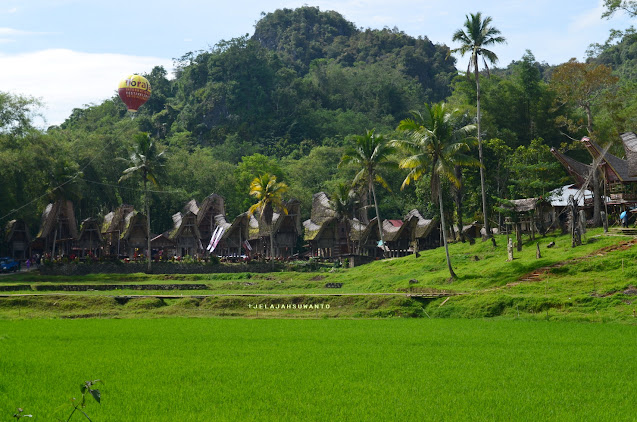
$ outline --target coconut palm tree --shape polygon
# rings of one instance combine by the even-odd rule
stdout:
[[[441,179],[446,179],[458,186],[460,182],[455,171],[457,165],[478,165],[478,161],[464,153],[470,150],[469,144],[473,138],[469,136],[475,129],[474,125],[459,126],[460,116],[457,111],[448,109],[445,103],[438,103],[430,107],[426,106],[424,113],[414,113],[415,119],[406,119],[400,122],[398,129],[406,133],[408,139],[391,142],[407,153],[407,157],[400,161],[399,167],[410,170],[401,186],[401,190],[427,173],[431,175],[431,188],[432,196],[437,198],[439,205],[443,240],[449,272],[452,279],[457,277],[452,267],[447,242]]]
[[[144,185],[144,199],[147,222],[147,235],[148,271],[150,272],[152,259],[150,221],[149,197],[148,182],[151,182],[153,185],[158,186],[157,176],[161,173],[165,160],[164,151],[160,151],[155,143],[147,133],[140,133],[134,136],[133,150],[126,161],[130,167],[124,170],[122,175],[119,180],[120,182],[135,175],[140,175]]]
[[[396,164],[388,159],[395,152],[395,148],[391,146],[387,140],[381,135],[376,135],[373,130],[368,130],[365,135],[359,135],[354,138],[354,145],[348,148],[342,157],[339,166],[349,163],[352,163],[361,168],[354,177],[353,186],[365,179],[368,190],[372,195],[374,203],[378,225],[379,234],[384,252],[385,250],[385,243],[382,231],[382,221],[380,217],[374,185],[378,183],[387,189],[389,188],[387,183],[379,173],[380,169],[393,166]]]
[[[352,253],[350,245],[350,221],[354,216],[354,207],[357,201],[356,196],[351,186],[345,183],[339,183],[336,187],[334,194],[332,195],[331,208],[335,213],[339,222],[345,226],[348,253]]]
[[[288,185],[282,182],[277,182],[276,176],[266,173],[257,177],[251,182],[249,194],[259,201],[248,209],[249,216],[258,211],[260,219],[268,225],[270,229],[270,258],[274,258],[274,250],[273,213],[275,207],[287,215],[287,210],[283,201],[283,195],[288,189]]]
[[[485,69],[489,72],[487,61],[493,64],[497,63],[498,59],[497,55],[486,47],[497,44],[505,43],[506,39],[500,35],[500,31],[496,28],[491,26],[492,18],[488,17],[482,18],[481,12],[477,12],[479,13],[466,15],[466,20],[464,23],[464,29],[458,29],[453,35],[452,41],[460,41],[461,46],[450,51],[450,53],[460,53],[463,57],[466,53],[470,53],[470,58],[467,69],[467,77],[469,77],[473,69],[476,82],[477,114],[477,131],[479,155],[481,187],[483,210],[484,226],[487,236],[491,237],[488,220],[482,144],[481,131],[480,92],[479,57],[481,55]]]

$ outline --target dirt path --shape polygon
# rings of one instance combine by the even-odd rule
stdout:
[[[565,261],[561,261],[551,265],[539,268],[531,272],[520,277],[516,282],[508,283],[505,287],[512,287],[524,283],[538,282],[543,280],[547,274],[553,269],[562,267],[567,265],[586,260],[591,258],[604,256],[611,252],[625,250],[637,244],[637,237],[627,241],[600,249],[582,257],[575,258]]]

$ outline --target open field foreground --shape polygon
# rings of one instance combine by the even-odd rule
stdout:
[[[633,421],[636,413],[637,327],[619,324],[590,324],[536,321],[472,320],[272,320],[167,318],[114,320],[38,320],[0,321],[0,419],[9,420],[16,407],[22,407],[38,421],[54,421],[55,409],[71,397],[78,397],[80,382],[101,378],[102,405],[90,401],[85,411],[94,421],[329,420],[416,420]]]

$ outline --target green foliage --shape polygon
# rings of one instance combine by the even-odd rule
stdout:
[[[443,101],[469,115],[476,115],[476,82],[458,75],[448,46],[433,43],[426,37],[413,38],[396,28],[360,29],[336,12],[308,6],[262,14],[252,37],[245,35],[221,42],[207,50],[188,52],[175,60],[175,77],[171,80],[166,69],[158,65],[145,75],[154,87],[151,98],[132,120],[117,95],[99,104],[75,109],[63,124],[43,131],[35,129],[40,102],[33,98],[0,92],[0,226],[14,218],[24,218],[35,235],[42,211],[50,199],[71,198],[78,219],[103,216],[122,204],[131,204],[142,211],[145,193],[139,183],[128,181],[116,183],[125,170],[135,165],[114,158],[129,158],[137,133],[149,133],[158,151],[167,151],[161,192],[148,192],[153,211],[152,232],[159,233],[172,228],[172,215],[191,199],[201,200],[214,192],[224,197],[229,219],[243,212],[253,203],[248,192],[250,182],[261,173],[268,172],[289,183],[289,196],[300,201],[302,218],[308,218],[313,194],[320,191],[333,193],[340,184],[353,180],[357,170],[349,166],[336,167],[347,145],[369,128],[389,139],[394,138],[396,125],[421,104]],[[492,205],[492,197],[509,198],[537,193],[560,186],[565,173],[552,169],[540,170],[553,159],[522,152],[533,148],[532,141],[540,138],[548,147],[562,147],[565,123],[572,124],[569,136],[576,138],[585,134],[586,113],[573,101],[566,102],[548,82],[556,69],[537,61],[529,50],[505,68],[491,70],[492,78],[481,78],[481,136],[502,141],[497,152],[485,144],[484,158],[487,204]],[[634,28],[612,32],[607,43],[594,45],[587,66],[607,65],[620,80],[592,103],[591,113],[595,117],[594,132],[602,144],[614,143],[610,151],[620,155],[617,134],[637,128],[636,38]],[[386,168],[382,174],[389,189],[377,192],[378,213],[395,219],[415,207],[428,218],[437,212],[430,199],[430,179],[421,179],[414,190],[396,194],[405,175],[397,168]],[[489,48],[503,40],[488,17],[470,14],[457,38],[462,44],[456,51],[469,53],[467,45]],[[459,213],[471,219],[480,219],[479,168],[463,169],[464,205]],[[517,162],[538,169],[532,182],[510,172]],[[632,1],[605,1],[608,12],[633,7]],[[496,57],[486,50],[468,61],[472,70],[479,55],[489,62]],[[371,201],[370,194],[361,194],[362,202]],[[510,147],[509,157],[502,151]]]
[[[619,11],[623,11],[627,13],[630,17],[637,17],[637,1],[633,0],[604,0],[603,5],[606,9],[601,17],[609,19],[615,12]]]

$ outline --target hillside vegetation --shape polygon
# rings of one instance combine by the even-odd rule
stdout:
[[[301,200],[302,219],[309,216],[312,194],[323,190],[332,196],[340,183],[350,183],[356,170],[348,166],[336,167],[352,137],[373,129],[390,139],[402,136],[394,131],[400,121],[425,104],[443,100],[467,113],[468,122],[475,114],[475,83],[456,71],[466,66],[448,54],[451,47],[433,43],[425,36],[414,38],[397,29],[361,29],[335,12],[307,6],[265,13],[252,34],[221,41],[206,51],[187,52],[175,60],[175,77],[159,66],[147,74],[154,92],[133,121],[126,114],[125,105],[116,97],[75,110],[63,124],[43,132],[32,127],[33,117],[39,108],[37,100],[0,92],[0,207],[1,225],[13,218],[25,218],[35,235],[41,212],[49,201],[62,197],[74,201],[78,221],[91,216],[102,216],[125,202],[142,209],[141,185],[135,180],[117,183],[126,165],[116,158],[128,158],[135,133],[148,131],[166,151],[167,162],[164,174],[157,175],[161,186],[152,193],[152,232],[159,233],[172,228],[171,216],[193,198],[201,201],[213,192],[224,196],[230,219],[244,211],[253,203],[248,194],[250,181],[260,173],[268,172],[290,185],[289,196]],[[481,76],[484,145],[488,206],[496,206],[498,198],[536,197],[568,182],[567,174],[549,153],[553,146],[587,163],[591,159],[578,142],[570,142],[586,134],[584,112],[575,101],[559,99],[551,76],[558,67],[545,64],[530,51],[520,51],[520,59]],[[596,93],[592,106],[594,134],[600,144],[611,144],[611,151],[621,155],[617,134],[635,129],[634,107],[635,85],[630,76],[635,34],[615,32],[612,38],[592,50],[588,66],[606,64],[616,69],[619,82]],[[436,215],[427,178],[400,192],[404,171],[391,169],[384,174],[391,190],[378,189],[380,215],[397,218],[417,207],[426,218]],[[478,168],[463,168],[463,204],[446,219],[481,220]],[[443,186],[447,198],[453,195],[448,186]]]

